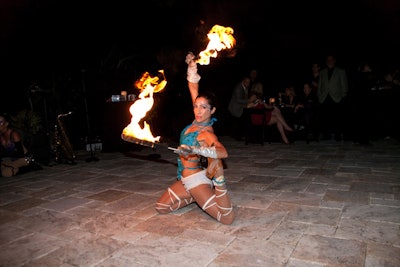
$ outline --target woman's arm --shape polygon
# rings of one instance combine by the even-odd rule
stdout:
[[[192,103],[194,103],[196,98],[198,95],[199,88],[199,84],[197,83],[193,83],[189,81],[188,80],[188,84],[189,90],[191,95]]]
[[[24,156],[27,152],[27,150],[24,146],[22,142],[22,139],[20,135],[17,131],[13,131],[11,135],[11,141],[15,144],[16,154],[19,157],[24,157]]]
[[[199,81],[201,78],[199,74],[197,72],[197,64],[195,61],[195,57],[193,53],[189,52],[186,57],[185,61],[188,65],[187,72],[187,77],[189,90],[191,95],[192,103],[194,103],[196,98],[197,98],[199,89]]]
[[[215,150],[215,157],[212,158],[220,158],[218,159],[226,158],[228,157],[228,153],[224,145],[220,142],[215,134],[206,130],[206,131],[201,132],[198,137],[198,140],[202,148],[203,147],[209,148],[212,150],[216,149]]]

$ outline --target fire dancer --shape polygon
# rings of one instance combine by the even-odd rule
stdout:
[[[226,182],[224,176],[223,165],[221,159],[229,157],[227,151],[223,144],[220,142],[215,134],[212,126],[216,119],[212,117],[216,110],[214,94],[207,92],[199,92],[199,81],[201,77],[197,72],[197,65],[194,54],[190,53],[186,57],[186,63],[188,64],[187,75],[188,85],[192,100],[195,118],[193,122],[182,130],[180,138],[180,146],[174,151],[179,155],[178,160],[178,174],[177,181],[173,184],[165,191],[156,204],[156,210],[160,213],[165,214],[176,210],[195,202],[206,212],[215,219],[223,224],[231,224],[234,219],[234,214],[232,204],[227,192]],[[202,167],[201,161],[201,157],[207,158],[208,166],[206,169]]]

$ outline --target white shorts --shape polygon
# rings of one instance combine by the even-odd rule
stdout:
[[[212,189],[213,184],[211,179],[209,179],[206,175],[206,170],[203,170],[201,171],[186,177],[183,177],[181,180],[186,190],[188,191],[201,184],[209,184]]]

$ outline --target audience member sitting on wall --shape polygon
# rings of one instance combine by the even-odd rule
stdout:
[[[10,124],[11,120],[8,114],[4,113],[0,115],[0,151],[1,173],[2,177],[9,177],[17,175],[20,171],[24,170],[31,170],[30,166],[32,161],[32,158],[29,153],[27,148],[24,146],[22,138],[19,132],[11,127]]]

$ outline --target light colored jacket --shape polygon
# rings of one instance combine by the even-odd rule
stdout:
[[[323,103],[328,95],[330,95],[334,102],[338,103],[347,96],[348,88],[348,84],[347,75],[344,69],[336,67],[333,70],[332,76],[329,80],[328,75],[328,68],[321,70],[320,75],[318,89],[318,97],[319,103]]]

